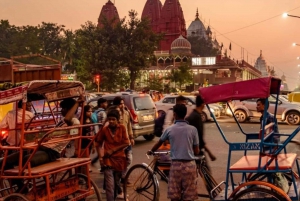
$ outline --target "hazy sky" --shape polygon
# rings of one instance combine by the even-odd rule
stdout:
[[[244,47],[244,59],[250,63],[253,64],[262,49],[267,64],[274,67],[277,75],[282,76],[283,72],[286,75],[290,90],[295,88],[300,79],[300,67],[298,68],[300,61],[296,59],[300,54],[300,46],[293,47],[291,44],[295,42],[300,44],[300,18],[282,17],[282,13],[287,12],[292,15],[300,16],[300,0],[180,0],[183,10],[187,27],[190,25],[191,21],[195,19],[196,9],[198,7],[200,16],[206,26],[210,24],[212,31],[216,36],[218,41],[223,43],[225,48],[228,48],[231,40],[232,46],[231,56],[236,59],[241,59],[241,47]],[[53,22],[64,25],[69,29],[77,29],[87,21],[97,22],[102,7],[108,0],[5,0],[0,0],[0,19],[8,19],[12,25],[37,25],[43,21],[48,22]],[[146,0],[115,0],[120,17],[125,17],[130,9],[136,10],[140,16],[144,7]],[[163,4],[166,0],[161,0]]]

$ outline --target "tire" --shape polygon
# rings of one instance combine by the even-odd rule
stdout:
[[[286,122],[290,125],[299,125],[300,123],[300,113],[295,111],[290,111],[292,112],[288,112],[288,114],[286,116]]]
[[[144,138],[148,141],[150,141],[154,139],[155,137],[155,135],[151,134],[147,135],[143,135]]]
[[[202,112],[201,114],[201,118],[202,122],[206,122],[208,118],[207,117],[206,113]]]
[[[151,170],[144,165],[142,164],[136,164],[130,168],[125,178],[125,184],[129,181],[130,184],[124,185],[123,190],[124,188],[124,194],[128,196],[128,200],[133,201],[158,201],[159,199],[159,193],[158,182],[156,177]]]
[[[218,185],[217,183],[211,174],[211,173],[205,161],[200,161],[201,164],[197,164],[198,168],[198,171],[200,175],[203,180],[207,191],[210,197],[210,198],[214,198],[223,190],[220,187],[218,188],[213,192],[212,191],[212,195],[210,195],[211,191]]]
[[[94,191],[94,194],[82,199],[79,200],[81,201],[93,201],[95,200],[102,201],[101,195],[98,187],[94,181],[90,179],[90,184]],[[77,176],[78,177],[79,187],[80,185],[81,189],[85,189],[84,190],[88,189],[88,185],[87,181],[88,179],[86,175],[78,173],[77,175],[73,175],[69,178],[75,177]],[[80,191],[79,193],[75,193],[71,195],[70,195],[64,200],[72,199],[80,195]]]
[[[30,201],[23,195],[18,193],[14,193],[12,194],[11,194],[4,198],[3,201]]]
[[[243,123],[247,121],[248,117],[247,118],[247,113],[243,110],[236,110],[234,113],[235,116],[238,121],[238,122]]]
[[[240,191],[237,195],[233,197],[232,201],[236,201],[245,200],[249,201],[253,200],[258,201],[289,201],[285,197],[273,189],[271,189],[260,187],[254,187],[252,188],[247,188],[244,190]]]

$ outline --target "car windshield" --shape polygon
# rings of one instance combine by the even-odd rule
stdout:
[[[142,96],[138,97],[134,97],[133,99],[135,110],[145,110],[154,109],[155,107],[153,103],[153,102],[149,96]]]

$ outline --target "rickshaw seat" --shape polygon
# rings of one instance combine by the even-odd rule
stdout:
[[[62,168],[74,166],[74,165],[79,166],[84,163],[87,163],[92,159],[88,158],[60,158],[55,161],[31,168],[31,174],[33,175],[37,175],[42,174],[53,171],[62,169]],[[4,173],[8,175],[18,175],[19,173],[18,167],[13,169],[5,170]],[[25,169],[24,174],[26,175],[30,174],[29,173],[28,169]]]
[[[270,156],[249,155],[248,155],[244,156],[234,164],[230,167],[230,170],[258,170],[258,164],[260,157],[261,159],[261,167],[264,167],[271,158]],[[287,154],[279,154],[277,155],[278,167],[279,170],[283,170],[290,169],[292,168],[297,158],[297,154],[295,153],[289,153]],[[276,168],[275,158],[271,164],[266,168],[270,170],[275,170]]]

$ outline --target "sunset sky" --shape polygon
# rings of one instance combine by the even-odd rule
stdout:
[[[296,59],[300,54],[300,46],[291,46],[295,42],[300,44],[300,18],[282,17],[283,12],[287,12],[292,15],[300,16],[300,0],[281,0],[277,1],[273,0],[180,0],[183,10],[187,28],[195,18],[196,11],[197,7],[202,20],[206,26],[210,24],[212,31],[216,36],[218,41],[224,43],[224,48],[228,49],[230,41],[232,45],[231,57],[235,59],[241,59],[241,47],[244,47],[244,59],[250,63],[253,65],[261,50],[269,66],[274,66],[278,76],[286,75],[290,90],[293,90],[299,82],[300,78],[300,67],[298,68],[300,61]],[[24,25],[39,25],[42,21],[55,23],[65,25],[67,29],[75,30],[87,21],[97,22],[102,7],[108,0],[4,0],[0,0],[0,19],[7,19],[11,24],[19,26]],[[129,10],[133,9],[137,11],[140,17],[146,0],[114,0],[121,18],[127,16]],[[161,0],[163,4],[166,0]]]

